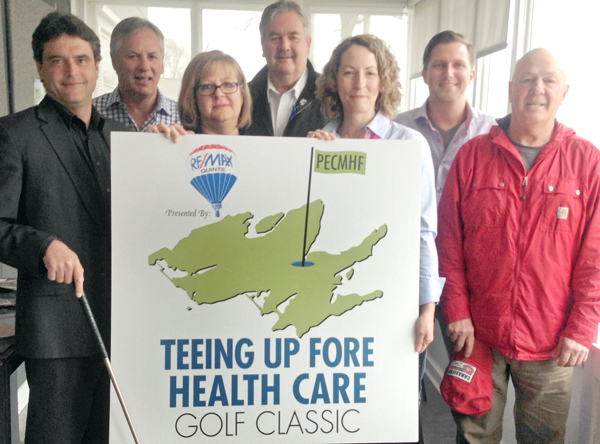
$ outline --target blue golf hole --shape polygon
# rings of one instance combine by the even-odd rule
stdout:
[[[309,267],[314,265],[314,262],[306,261],[304,261],[304,266],[302,262],[303,261],[295,261],[290,264],[296,267]]]

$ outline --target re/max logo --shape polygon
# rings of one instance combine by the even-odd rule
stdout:
[[[192,157],[190,160],[190,165],[193,170],[205,167],[215,166],[227,167],[225,166],[233,167],[232,163],[233,155],[218,154],[214,154],[208,153],[202,156]]]

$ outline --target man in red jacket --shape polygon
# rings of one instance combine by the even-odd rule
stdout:
[[[563,67],[549,51],[540,48],[531,51],[517,62],[508,90],[513,113],[503,119],[486,134],[473,139],[460,149],[450,171],[440,203],[438,244],[441,275],[447,279],[442,296],[445,320],[456,351],[465,347],[466,356],[470,355],[475,337],[492,347],[494,361],[492,377],[494,388],[493,406],[488,413],[479,418],[453,412],[458,425],[457,442],[480,443],[499,443],[502,435],[502,420],[509,377],[513,382],[516,394],[515,417],[517,440],[524,443],[563,443],[569,406],[573,367],[586,361],[600,321],[600,151],[554,118],[568,91]]]

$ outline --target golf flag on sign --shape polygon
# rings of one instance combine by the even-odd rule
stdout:
[[[326,174],[343,174],[348,173],[365,175],[366,167],[366,153],[355,151],[343,151],[331,152],[316,150],[316,153],[314,163],[314,172]]]

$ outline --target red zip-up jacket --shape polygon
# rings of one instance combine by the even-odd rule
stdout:
[[[574,131],[558,123],[551,141],[542,149],[531,170],[527,172],[520,154],[499,126],[492,127],[490,133],[470,140],[459,150],[448,177],[439,206],[439,233],[437,239],[441,276],[447,277],[441,298],[446,323],[471,318],[475,329],[475,336],[509,358],[527,361],[552,359],[561,334],[589,348],[594,340],[600,320],[600,151],[589,142],[575,135]]]

